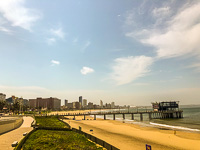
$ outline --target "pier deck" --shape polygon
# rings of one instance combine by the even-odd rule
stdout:
[[[183,118],[183,111],[181,110],[170,110],[166,111],[144,111],[128,112],[122,112],[118,111],[108,112],[101,111],[103,112],[95,112],[79,113],[66,113],[60,114],[58,115],[60,116],[66,117],[69,116],[73,116],[75,120],[76,115],[77,116],[83,116],[85,121],[85,117],[88,116],[92,116],[90,115],[94,116],[94,120],[96,120],[96,116],[98,115],[102,115],[104,116],[104,120],[106,120],[106,115],[113,115],[113,120],[115,120],[115,116],[118,115],[122,115],[124,120],[126,118],[124,117],[128,114],[132,115],[131,116],[131,119],[134,120],[134,115],[139,114],[140,116],[140,120],[143,121],[143,114],[148,114],[149,118],[149,120],[153,119],[157,119],[174,118]],[[53,115],[57,115],[59,114],[53,114]]]

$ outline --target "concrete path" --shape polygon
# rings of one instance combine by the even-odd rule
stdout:
[[[23,133],[28,132],[30,132],[32,129],[31,124],[33,120],[33,118],[31,117],[23,117],[24,121],[22,125],[18,128],[7,133],[0,135],[0,150],[13,150],[13,147],[10,145],[15,141],[21,142],[20,141],[23,137]]]

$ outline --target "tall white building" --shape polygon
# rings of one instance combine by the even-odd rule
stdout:
[[[86,107],[87,105],[87,99],[83,99],[83,107]]]
[[[6,97],[6,95],[2,93],[0,93],[0,101],[5,101]]]
[[[111,108],[114,108],[115,107],[115,103],[113,102],[111,102]]]
[[[100,100],[100,107],[103,108],[103,102],[104,101]]]

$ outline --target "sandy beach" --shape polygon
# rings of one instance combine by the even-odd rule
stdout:
[[[200,134],[196,133],[192,133],[180,131],[176,131],[175,135],[173,130],[161,130],[156,128],[146,127],[142,127],[138,125],[130,124],[112,120],[105,120],[101,119],[93,120],[89,117],[87,118],[90,120],[82,120],[83,117],[77,117],[76,120],[69,120],[65,119],[64,121],[68,123],[73,127],[78,129],[79,126],[81,126],[83,131],[89,133],[90,133],[90,129],[93,129],[93,135],[123,150],[129,150],[136,149],[140,150],[145,149],[145,145],[147,144],[151,145],[153,150],[165,150],[180,149],[195,150],[199,150],[200,148]]]

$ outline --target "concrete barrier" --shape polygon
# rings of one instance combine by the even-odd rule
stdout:
[[[0,134],[2,134],[9,131],[17,128],[20,127],[23,122],[23,118],[21,117],[9,119],[8,116],[5,120],[1,120],[0,123]]]

